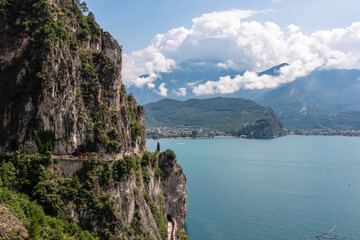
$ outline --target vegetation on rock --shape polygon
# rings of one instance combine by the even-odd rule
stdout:
[[[84,15],[88,10],[84,2],[77,0],[48,1],[44,0],[0,0],[0,110],[0,141],[0,205],[9,210],[8,216],[24,228],[14,229],[15,239],[29,238],[35,239],[164,239],[167,235],[167,213],[162,185],[163,172],[158,165],[159,152],[154,154],[146,152],[145,119],[145,111],[132,96],[127,94],[121,78],[122,49],[114,38],[108,33],[104,32],[96,22],[93,14]],[[70,157],[87,152],[92,152],[81,159]]]
[[[86,151],[96,152],[103,158],[121,157],[126,153],[135,153],[145,150],[145,132],[144,109],[137,105],[136,101],[132,96],[128,96],[122,82],[121,72],[122,50],[116,40],[108,33],[104,32],[96,22],[93,14],[84,15],[88,10],[85,2],[76,0],[55,1],[37,0],[32,1],[12,0],[2,1],[0,3],[0,26],[2,33],[0,40],[0,53],[2,57],[0,61],[0,78],[5,80],[0,82],[0,89],[9,89],[5,92],[0,90],[0,122],[6,122],[11,119],[9,123],[0,128],[0,150],[7,151],[20,150],[31,154],[38,150],[43,153],[48,151],[58,155],[66,155]],[[43,131],[51,131],[55,134],[51,140],[51,145],[47,142],[40,142],[37,134],[40,128]]]
[[[143,217],[144,203],[150,211],[159,230],[153,229],[154,232],[158,231],[164,239],[167,235],[167,222],[163,196],[157,196],[149,189],[150,178],[159,181],[162,174],[157,164],[159,153],[154,154],[147,152],[134,156],[127,156],[122,160],[107,162],[100,160],[95,156],[84,160],[83,167],[73,175],[66,174],[51,158],[39,154],[31,155],[25,155],[18,152],[13,152],[0,157],[0,204],[7,207],[25,226],[31,239],[111,239],[120,237],[122,239],[152,239],[149,229],[145,229],[140,222]],[[117,186],[129,181],[136,178],[136,187],[134,188],[135,212],[132,220],[128,225],[122,226],[120,222],[124,220],[121,216],[123,209],[115,204],[116,199],[110,194]]]

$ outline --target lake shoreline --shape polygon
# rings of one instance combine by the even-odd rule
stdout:
[[[186,221],[186,231],[189,239],[206,239],[210,240],[225,239],[274,239],[278,240],[297,239],[311,239],[336,225],[335,235],[348,239],[360,239],[360,232],[356,230],[359,223],[360,215],[358,196],[360,196],[360,159],[359,138],[339,138],[289,135],[284,137],[266,141],[242,141],[232,137],[216,138],[165,138],[156,140],[148,139],[147,146],[148,151],[156,150],[158,143],[162,149],[172,149],[187,178],[188,210]]]
[[[177,137],[173,136],[165,137],[165,136],[157,138],[147,137],[147,139],[155,140],[166,139],[244,139],[257,140],[274,139],[289,136],[313,136],[332,137],[344,137],[355,138],[360,137],[360,135],[352,136],[343,135],[339,135],[333,134],[335,135],[330,135],[308,134],[287,134],[283,136],[281,136],[270,138],[248,138],[232,136],[225,136],[203,137]]]

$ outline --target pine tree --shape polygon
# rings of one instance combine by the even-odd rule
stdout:
[[[160,144],[161,143],[157,142],[157,147],[156,152],[160,152]]]

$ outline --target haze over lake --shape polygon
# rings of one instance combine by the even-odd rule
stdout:
[[[173,139],[147,140],[148,151],[155,151],[157,142],[160,142],[161,150],[172,149],[176,153],[178,161],[182,167],[187,177],[188,207],[188,214],[186,220],[186,228],[189,239],[253,239],[262,240],[273,239],[280,240],[297,239],[302,240],[306,237],[313,240],[317,234],[329,231],[336,224],[335,234],[348,240],[360,239],[360,138],[305,136],[288,136],[280,138],[267,140],[226,139]]]

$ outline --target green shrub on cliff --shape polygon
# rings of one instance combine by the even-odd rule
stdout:
[[[8,1],[6,0],[0,0],[0,16],[1,18],[4,14],[5,16],[7,5],[8,5]]]
[[[53,132],[49,130],[43,130],[39,129],[41,130],[34,131],[34,139],[38,149],[38,152],[42,154],[48,154],[48,155],[52,153],[54,145],[55,137]]]
[[[168,159],[176,160],[174,159],[176,159],[176,155],[175,154],[172,150],[168,149],[165,151],[165,152]]]
[[[32,155],[27,155],[15,152],[0,156],[0,204],[8,207],[24,224],[30,235],[30,239],[81,239],[86,240],[99,239],[110,239],[115,236],[118,213],[114,201],[108,190],[123,181],[131,180],[135,176],[140,179],[136,181],[137,186],[143,186],[148,189],[152,171],[155,173],[155,177],[160,178],[163,173],[157,164],[159,153],[144,152],[141,156],[127,156],[111,164],[101,160],[94,156],[83,160],[83,168],[72,175],[68,175],[61,171],[58,165],[46,156],[38,154]],[[144,232],[141,226],[142,216],[140,209],[143,197],[149,207],[161,234],[165,237],[167,223],[163,199],[156,206],[154,198],[147,192],[141,193],[136,187],[134,191],[135,203],[135,214],[133,220],[122,233],[122,237],[128,237],[136,239],[149,239],[149,233]],[[78,220],[78,224],[69,222],[66,217],[71,210]],[[167,156],[176,159],[175,155],[172,150],[167,150]],[[86,211],[86,217],[81,215]],[[96,223],[95,225],[89,224],[91,222]]]
[[[86,240],[94,240],[98,239],[95,234],[82,230],[77,224],[68,222],[65,218],[54,218],[46,215],[42,207],[34,201],[31,201],[27,195],[17,193],[1,187],[0,190],[0,204],[8,208],[13,215],[23,223],[29,234],[29,239],[47,239],[54,240],[63,239]],[[20,236],[15,236],[15,239],[24,239]]]

